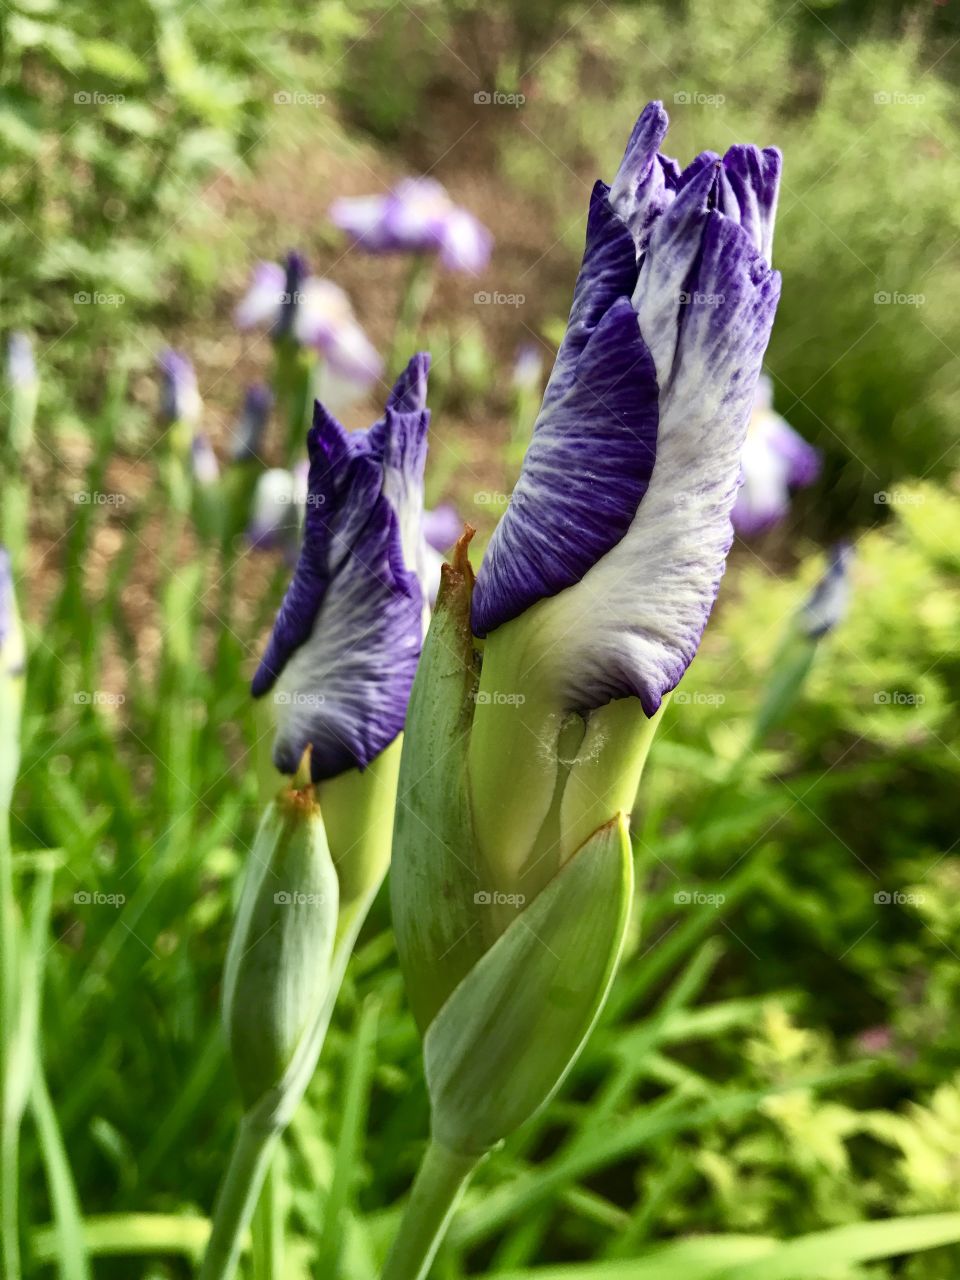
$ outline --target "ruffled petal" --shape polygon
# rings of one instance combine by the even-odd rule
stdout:
[[[675,687],[692,659],[716,596],[732,537],[730,513],[737,490],[742,447],[756,383],[779,295],[780,277],[770,270],[741,228],[715,212],[708,214],[698,278],[706,293],[723,294],[724,303],[689,303],[670,387],[661,395],[656,468],[627,534],[570,589],[541,604],[538,620],[545,656],[570,710],[587,711],[612,699],[634,694],[650,716],[659,708],[663,695]]]

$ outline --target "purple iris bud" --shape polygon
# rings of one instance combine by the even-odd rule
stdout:
[[[8,337],[6,370],[8,381],[12,387],[32,387],[36,385],[38,378],[32,343],[28,335],[20,331],[12,331]]]
[[[279,724],[273,759],[280,771],[295,774],[307,745],[311,746],[314,781],[368,765],[401,731],[422,641],[424,591],[417,571],[423,560],[422,503],[429,412],[426,407],[428,355],[415,355],[393,388],[383,417],[367,430],[347,432],[317,401],[313,426],[308,435],[309,475],[303,542],[298,562],[251,689],[257,698],[274,689]]]
[[[308,277],[307,263],[301,254],[295,251],[287,253],[284,266],[284,289],[275,329],[276,336],[281,337],[292,333],[298,308],[302,302],[303,289]]]
[[[658,152],[669,123],[661,103],[650,103],[635,126],[613,185],[595,184],[588,217],[585,251],[568,322],[517,486],[480,568],[473,600],[473,626],[481,637],[538,605],[533,643],[543,646],[541,670],[552,678],[570,710],[586,712],[613,699],[635,694],[650,717],[681,678],[695,653],[719,587],[732,537],[730,514],[737,492],[743,442],[780,291],[780,278],[768,262],[782,157],[777,150],[736,145],[721,158],[706,152],[684,169]]]
[[[299,466],[293,471],[281,468],[272,468],[265,471],[258,477],[252,500],[251,515],[246,531],[246,537],[252,548],[259,551],[287,550],[295,546],[306,498],[306,476]]]
[[[196,432],[191,442],[191,462],[193,475],[197,483],[203,487],[209,487],[217,483],[220,473],[219,464],[209,438],[204,432]]]
[[[16,677],[22,674],[25,663],[25,652],[14,590],[13,569],[10,555],[6,548],[0,545],[0,676]]]
[[[158,363],[161,374],[161,400],[160,411],[162,420],[170,426],[180,422],[193,427],[199,420],[202,408],[195,371],[191,361],[182,353],[172,349],[167,349],[159,356]]]
[[[491,233],[468,211],[454,204],[441,184],[430,178],[404,179],[387,195],[338,199],[329,209],[331,220],[351,237],[356,246],[372,253],[410,252],[417,253],[438,253],[445,268],[476,274],[489,262],[493,241]]]
[[[512,376],[512,382],[515,389],[522,392],[538,392],[542,385],[544,365],[543,352],[539,345],[530,342],[521,344],[517,351]]]
[[[839,542],[830,549],[827,567],[800,611],[800,626],[809,639],[819,639],[834,629],[842,620],[848,610],[850,594],[849,571],[853,556],[853,548],[848,542]]]
[[[347,294],[331,281],[308,275],[305,261],[298,254],[290,253],[285,265],[263,262],[256,267],[250,288],[233,313],[235,322],[241,330],[266,329],[276,336],[290,336],[300,345],[314,348],[322,355],[335,373],[365,389],[377,381],[383,372],[383,361],[357,321]]]
[[[273,404],[272,392],[265,385],[257,384],[247,389],[241,414],[234,428],[231,449],[231,459],[235,462],[245,462],[254,460],[259,457]]]
[[[772,407],[773,396],[772,383],[766,376],[761,376],[742,454],[742,481],[732,513],[734,529],[743,537],[755,536],[771,528],[788,514],[791,489],[809,486],[819,477],[821,458],[819,451],[800,436]]]

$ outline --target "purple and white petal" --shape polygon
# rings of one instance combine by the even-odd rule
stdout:
[[[382,235],[388,196],[370,196],[353,198],[346,197],[334,201],[328,212],[331,221],[370,253],[383,250]]]
[[[303,543],[297,565],[253,684],[253,696],[262,696],[275,687],[279,726],[273,759],[282,771],[294,773],[307,746],[311,745],[314,780],[366,765],[391,742],[402,726],[422,638],[424,595],[416,570],[421,541],[422,481],[429,416],[425,406],[427,356],[417,356],[397,382],[383,418],[367,431],[348,433],[318,402],[308,441],[310,464]],[[405,546],[405,527],[412,529]]]
[[[650,481],[656,454],[659,392],[652,360],[640,334],[628,296],[611,305],[588,341],[564,395],[544,408],[527,452],[520,477],[482,563],[474,596],[473,627],[481,637],[540,600],[572,586],[626,534]]]
[[[568,327],[513,499],[493,538],[477,579],[472,622],[481,635],[531,610],[532,624],[524,632],[530,664],[557,690],[565,709],[585,713],[615,698],[634,694],[651,716],[691,662],[717,592],[732,537],[730,515],[738,487],[741,451],[781,285],[766,259],[780,163],[778,153],[736,148],[725,161],[706,151],[681,173],[657,152],[666,122],[656,103],[641,116],[610,194],[601,182],[593,190],[585,255]],[[637,415],[629,432],[617,432],[631,413]],[[627,388],[622,407],[616,393]]]
[[[677,163],[659,155],[659,147],[667,132],[668,117],[660,101],[649,103],[635,124],[622,161],[609,192],[609,203],[628,227],[634,239],[638,256],[645,251],[651,228],[672,201],[678,177]]]

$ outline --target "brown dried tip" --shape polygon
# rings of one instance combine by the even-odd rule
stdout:
[[[437,607],[443,606],[463,615],[465,626],[469,629],[470,605],[475,578],[468,552],[469,544],[476,532],[475,527],[465,523],[463,533],[456,543],[452,563],[444,563],[441,567],[441,582],[437,599]]]

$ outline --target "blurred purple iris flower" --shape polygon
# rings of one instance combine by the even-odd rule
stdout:
[[[423,477],[429,420],[426,397],[429,356],[415,355],[391,391],[383,417],[367,430],[348,432],[317,402],[308,441],[310,463],[303,542],[298,562],[251,689],[257,698],[275,689],[279,725],[273,759],[280,771],[294,774],[308,745],[312,747],[312,771],[315,782],[368,764],[392,742],[402,728],[422,641],[425,593],[419,573],[423,565]]]
[[[517,351],[512,374],[512,383],[515,390],[522,392],[539,391],[542,385],[544,366],[543,350],[539,345],[529,342],[521,344]]]
[[[451,504],[442,504],[434,509],[423,511],[423,534],[425,545],[424,565],[421,575],[428,601],[432,606],[436,601],[441,579],[441,567],[445,559],[444,553],[455,544],[463,531],[463,522]]]
[[[343,290],[331,281],[309,275],[304,261],[299,254],[290,253],[285,264],[262,262],[256,266],[249,290],[235,309],[234,318],[238,329],[266,328],[276,338],[290,337],[301,345],[317,350],[336,373],[365,388],[377,381],[383,373],[383,361],[356,319],[349,298]]]
[[[812,485],[820,475],[821,453],[800,436],[773,408],[772,381],[764,375],[760,378],[742,455],[742,481],[732,513],[734,528],[743,537],[755,536],[771,528],[788,514],[791,489]]]
[[[482,637],[537,606],[525,635],[528,667],[536,666],[569,710],[585,713],[613,699],[634,695],[652,716],[694,656],[717,593],[732,538],[730,515],[736,496],[743,442],[780,291],[780,277],[769,265],[782,158],[777,150],[736,144],[723,157],[705,151],[684,169],[658,151],[669,124],[661,103],[650,103],[637,121],[614,181],[594,187],[588,218],[585,251],[566,331],[513,497],[491,541],[478,576],[473,601],[473,628]]]
[[[169,348],[162,352],[158,360],[161,377],[161,392],[160,415],[166,425],[182,424],[194,428],[199,422],[202,410],[202,403],[199,393],[195,371],[190,359],[181,352]]]
[[[491,233],[468,211],[454,204],[441,184],[431,178],[406,178],[386,195],[339,199],[329,208],[330,219],[353,239],[355,245],[371,253],[438,253],[442,264],[449,269],[475,274],[484,268],[489,260],[493,242]]]

